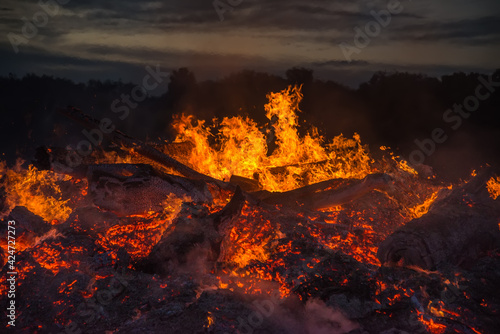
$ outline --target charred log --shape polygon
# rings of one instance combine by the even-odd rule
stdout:
[[[17,206],[11,211],[9,215],[9,219],[16,221],[22,221],[23,225],[18,227],[18,229],[23,229],[30,232],[37,236],[40,236],[47,232],[51,229],[51,225],[43,220],[42,218],[36,215],[31,212],[25,207],[21,206]]]
[[[247,198],[241,189],[238,186],[230,201],[221,211],[213,215],[213,223],[216,230],[219,230],[219,226],[224,223],[230,221],[240,214],[244,204],[245,204]]]
[[[374,190],[384,190],[388,188],[391,182],[391,177],[386,174],[371,174],[360,180],[352,180],[338,179],[326,181],[286,192],[278,193],[261,192],[255,195],[266,203],[274,205],[295,206],[300,205],[307,209],[316,210],[344,204],[362,197],[370,192]]]
[[[205,182],[201,180],[193,180],[160,172],[148,165],[119,164],[103,165],[88,166],[87,177],[89,184],[89,188],[94,204],[105,210],[112,211],[121,216],[162,210],[162,203],[168,196],[173,195],[179,198],[188,198],[194,202],[210,202],[212,198]],[[246,195],[242,192],[237,196],[256,203],[255,199],[260,200],[262,205],[281,205],[289,207],[301,206],[309,210],[316,210],[344,204],[362,197],[374,190],[384,190],[390,186],[391,177],[385,174],[372,174],[360,180],[335,179],[289,191],[272,193],[265,191],[254,192]]]
[[[52,225],[44,221],[44,219],[31,212],[25,206],[16,206],[4,220],[0,222],[0,232],[7,237],[8,221],[12,220],[16,222],[15,229],[15,235],[17,243],[28,243],[33,242],[52,229]]]
[[[147,258],[139,263],[137,266],[146,272],[165,275],[181,267],[195,266],[197,262],[195,257],[203,258],[201,262],[214,261],[217,257],[211,253],[212,243],[218,239],[218,235],[213,227],[202,215],[198,216],[193,216],[193,210],[186,207],[178,218],[173,221],[170,227],[166,230],[161,239],[155,246]]]
[[[232,175],[229,182],[232,184],[237,185],[243,190],[247,192],[255,192],[261,190],[261,187],[258,181],[258,180],[251,179],[240,176],[234,175]]]
[[[192,151],[195,146],[192,142],[188,141],[182,142],[174,142],[166,143],[164,142],[160,144],[153,142],[147,144],[175,159],[183,157],[190,156]]]
[[[136,153],[149,159],[169,169],[173,169],[175,171],[188,178],[213,182],[223,186],[228,185],[221,181],[200,173],[174,159],[166,154],[158,150],[151,146],[146,144],[139,140],[131,137],[117,130],[105,134],[112,142],[119,146],[128,150],[132,150]],[[78,122],[88,128],[95,128],[100,126],[100,122],[85,114],[80,109],[69,107],[66,109],[60,109],[59,112],[68,117]]]
[[[58,231],[65,235],[82,234],[88,235],[92,237],[97,238],[99,234],[104,235],[108,229],[114,226],[123,224],[119,218],[113,213],[101,210],[93,206],[88,207],[83,207],[75,209],[67,220],[63,223],[57,226]]]
[[[103,161],[106,161],[103,151],[98,150],[94,150],[93,154],[89,155],[83,157],[77,154],[77,152],[67,148],[59,147],[47,147],[44,146],[37,148],[37,153],[34,160],[32,160],[32,164],[39,170],[50,170],[57,173],[71,176],[78,179],[82,179],[87,176],[88,166],[98,164]],[[74,161],[75,156],[79,157],[79,159]],[[120,157],[117,152],[117,157]]]
[[[238,188],[231,201],[219,212],[209,216],[206,211],[193,206],[186,205],[183,210],[164,233],[160,241],[155,246],[147,258],[141,261],[138,265],[143,271],[163,275],[170,273],[175,270],[179,270],[195,271],[207,269],[206,265],[215,263],[219,256],[222,237],[218,230],[220,223],[228,223],[240,213],[245,200],[244,196],[240,189]]]
[[[204,181],[192,180],[177,176],[160,173],[148,165],[113,164],[111,165],[101,165],[89,166],[87,177],[89,184],[89,195],[99,208],[113,212],[119,216],[127,216],[133,214],[142,214],[151,211],[162,211],[164,201],[170,196],[197,202],[212,202],[212,197]]]
[[[500,201],[491,199],[486,189],[486,181],[491,177],[491,173],[485,172],[463,186],[454,190],[445,198],[434,204],[426,215],[411,221],[388,237],[380,246],[377,255],[381,263],[420,267],[431,271],[442,264],[449,263],[460,265],[469,265],[487,251],[500,247],[500,231],[498,227],[500,214]]]

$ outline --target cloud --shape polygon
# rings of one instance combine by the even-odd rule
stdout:
[[[350,62],[345,60],[327,60],[329,61],[317,62],[313,62],[311,65],[319,67],[349,67],[362,66],[366,66],[370,65],[370,63],[366,61],[355,60]]]
[[[289,66],[310,66],[318,70],[319,74],[334,73],[336,77],[351,78],[357,70],[362,78],[376,70],[395,67],[428,69],[432,67],[461,69],[479,67],[484,63],[488,69],[495,66],[495,55],[500,55],[497,45],[500,41],[500,6],[491,0],[484,0],[490,9],[467,2],[458,4],[447,0],[438,3],[427,0],[416,2],[401,1],[405,8],[361,54],[359,60],[349,63],[344,62],[338,44],[353,41],[354,27],[363,26],[373,19],[369,11],[387,8],[387,0],[361,0],[347,1],[315,0],[306,2],[297,0],[244,0],[231,11],[224,14],[224,22],[220,21],[211,1],[201,0],[183,1],[179,0],[165,1],[112,0],[104,2],[96,0],[69,1],[27,45],[20,46],[20,54],[13,60],[14,53],[6,37],[9,32],[20,34],[23,26],[22,16],[30,19],[40,8],[37,1],[19,0],[4,0],[0,12],[0,34],[6,41],[0,44],[1,52],[7,59],[1,73],[31,69],[53,71],[62,74],[64,68],[71,69],[71,75],[89,65],[92,73],[99,74],[98,68],[108,68],[100,75],[111,75],[113,67],[118,71],[160,61],[172,67],[185,66],[202,71],[205,75],[246,68],[281,73]],[[443,48],[449,47],[447,53],[454,54],[454,66],[443,57],[436,57],[436,61],[409,51],[416,42],[428,54],[441,55]],[[488,56],[483,55],[490,47],[492,51]],[[86,77],[82,69],[78,77]],[[345,74],[338,76],[338,70]]]
[[[492,45],[500,43],[500,16],[485,16],[480,18],[456,20],[444,22],[440,21],[426,22],[420,22],[416,24],[411,24],[403,26],[401,31],[391,33],[391,39],[414,41],[429,41],[436,42],[443,41],[450,43],[468,45],[488,44]]]

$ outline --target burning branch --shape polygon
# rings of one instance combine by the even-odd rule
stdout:
[[[255,197],[265,203],[274,205],[278,204],[287,206],[294,205],[300,205],[307,209],[314,210],[322,209],[343,204],[359,198],[375,189],[382,190],[388,186],[391,177],[385,174],[369,175],[361,180],[348,180],[336,179],[322,182],[285,192],[269,192],[265,191],[250,193],[250,198]],[[142,156],[168,169],[179,173],[189,179],[202,181],[213,184],[222,189],[235,191],[237,184],[245,189],[252,191],[259,189],[258,181],[233,175],[228,183],[198,172],[155,148],[129,136],[115,129],[107,135],[111,141],[121,148]],[[69,107],[59,111],[69,118],[77,121],[86,127],[92,129],[99,125],[99,122],[76,108]],[[174,180],[175,176],[163,174],[162,179],[168,183],[179,183],[179,179]],[[113,170],[112,173],[119,182],[124,182],[123,175],[118,175],[120,171]],[[155,201],[151,200],[147,206],[151,208],[160,203],[160,195]],[[150,198],[156,191],[146,191],[144,196]],[[100,199],[94,197],[97,205],[102,204]],[[106,166],[99,169],[114,169],[112,166]],[[132,169],[137,170],[138,166],[129,165]],[[114,205],[119,202],[114,198]],[[127,204],[122,209],[127,210]],[[184,179],[183,183],[189,182]],[[116,168],[126,168],[122,166]],[[200,198],[198,195],[193,197]],[[132,197],[137,195],[128,195]]]
[[[302,205],[306,208],[312,210],[318,210],[340,205],[358,199],[374,190],[385,190],[389,186],[392,179],[388,174],[371,174],[360,180],[354,180],[336,179],[322,182],[286,192],[278,193],[260,193],[259,195],[264,202],[275,205],[277,204],[286,206],[295,205]]]
[[[202,180],[216,183],[225,187],[224,183],[209,176],[202,174],[183,164],[162,152],[152,147],[117,130],[115,130],[108,134],[105,134],[112,142],[120,147],[120,148],[132,151],[153,161],[167,168],[175,171],[186,177],[197,180]],[[81,110],[71,107],[64,109],[59,109],[59,112],[68,117],[80,123],[87,128],[92,129],[99,127],[100,122],[85,114]]]

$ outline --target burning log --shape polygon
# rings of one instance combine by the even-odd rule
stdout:
[[[65,222],[57,226],[57,230],[64,234],[79,234],[77,233],[85,234],[97,238],[99,234],[104,235],[112,226],[123,224],[117,216],[111,212],[107,212],[99,209],[94,206],[89,206],[87,207],[82,207],[75,209],[66,222]]]
[[[302,206],[306,209],[316,210],[343,204],[358,199],[374,190],[384,191],[391,183],[391,177],[386,174],[372,174],[360,180],[346,179],[333,179],[285,192],[271,192],[259,190],[260,186],[257,180],[233,175],[228,183],[206,176],[205,180],[197,177],[193,179],[176,176],[159,171],[150,165],[140,164],[100,164],[91,166],[81,165],[71,171],[63,170],[55,170],[78,178],[87,178],[91,183],[90,189],[92,193],[94,204],[104,209],[116,212],[120,215],[134,214],[160,210],[162,201],[171,193],[181,197],[191,197],[194,201],[207,202],[211,201],[211,197],[207,196],[206,189],[202,190],[204,184],[211,184],[221,189],[233,191],[238,186],[246,192],[248,200],[255,199],[263,204],[290,206]],[[45,160],[54,161],[60,160],[61,150],[52,148],[47,150]],[[174,191],[165,188],[167,184],[171,184]],[[159,190],[155,183],[162,184]],[[137,202],[137,198],[141,198],[141,202]],[[199,191],[205,194],[200,196]]]
[[[167,197],[173,195],[190,201],[207,203],[213,200],[205,182],[162,173],[147,165],[114,164],[89,166],[88,174],[89,188],[94,204],[103,209],[115,212],[120,216],[144,213],[150,211],[162,211],[163,203]],[[252,201],[253,197],[261,200],[263,204],[294,206],[298,205],[310,210],[316,210],[344,204],[359,198],[374,190],[384,190],[389,186],[391,178],[385,174],[372,174],[361,180],[345,180],[339,179],[327,181],[300,188],[292,191],[279,193],[259,192],[247,194],[247,198]]]
[[[161,239],[152,250],[148,257],[140,262],[138,266],[147,272],[162,274],[167,274],[180,266],[188,270],[199,270],[198,265],[203,264],[204,267],[208,263],[214,264],[219,256],[222,239],[224,235],[219,229],[220,224],[230,224],[231,220],[238,216],[245,202],[245,197],[239,187],[228,204],[220,211],[212,215],[208,215],[206,211],[195,206],[187,205],[164,233]]]
[[[0,233],[3,235],[8,235],[8,226],[10,226],[7,222],[12,220],[16,222],[15,228],[15,242],[14,246],[19,250],[23,249],[24,245],[28,245],[34,243],[45,234],[51,230],[52,226],[40,217],[32,213],[25,206],[17,206],[11,210],[9,215],[0,220]],[[6,246],[9,244],[6,237],[5,244],[0,241],[0,248],[5,247],[4,249],[0,251],[0,265],[3,265],[9,255],[15,255],[13,254],[8,254],[9,248]],[[18,222],[23,222],[20,225]]]
[[[174,220],[167,230],[164,233],[160,241],[155,246],[147,258],[137,265],[146,272],[161,274],[166,274],[170,273],[180,266],[195,266],[199,263],[198,258],[204,263],[208,261],[213,262],[217,259],[216,247],[219,236],[214,227],[207,218],[206,212],[200,210],[195,206],[186,206],[181,212],[178,218]]]
[[[229,182],[232,184],[238,185],[239,187],[245,191],[250,192],[255,192],[261,190],[261,187],[258,181],[256,180],[243,177],[242,176],[232,175]]]
[[[256,195],[264,202],[275,205],[277,204],[286,206],[295,205],[302,205],[307,209],[316,210],[344,204],[362,197],[363,196],[374,190],[384,190],[388,188],[391,182],[391,177],[386,174],[371,174],[360,180],[352,180],[338,179],[330,180],[307,186],[294,190],[286,192],[278,193],[261,192]]]
[[[111,211],[120,216],[127,216],[133,214],[142,214],[151,211],[163,211],[165,201],[171,196],[196,202],[212,202],[212,197],[205,182],[197,180],[192,180],[177,176],[160,173],[148,165],[116,164],[110,165],[101,165],[89,166],[87,177],[89,184],[89,193],[95,205],[103,209]]]
[[[17,233],[19,234],[23,233],[23,230],[33,235],[33,238],[41,236],[46,233],[51,229],[51,225],[44,221],[43,219],[29,211],[27,208],[18,206],[13,209],[9,214],[9,218],[15,221],[22,221],[23,225],[17,228]]]
[[[445,198],[436,202],[426,215],[411,221],[388,237],[380,246],[377,255],[381,263],[414,266],[429,270],[433,270],[442,264],[449,263],[460,265],[468,265],[487,251],[500,246],[500,232],[499,228],[500,206],[500,201],[492,199],[487,192],[486,183],[491,176],[489,172],[485,172],[466,184],[454,190]]]
[[[152,147],[117,130],[115,130],[109,133],[105,133],[113,143],[128,150],[132,150],[136,153],[145,157],[167,168],[176,171],[185,177],[197,180],[203,180],[218,183],[224,186],[224,183],[209,176],[202,174],[183,164],[164,153]],[[60,109],[59,112],[68,117],[80,123],[87,128],[92,129],[100,126],[100,122],[85,114],[80,110],[69,106],[67,109]]]
[[[63,173],[79,179],[87,178],[89,182],[89,192],[94,204],[103,209],[114,212],[120,216],[145,213],[149,211],[161,211],[163,203],[170,194],[180,198],[185,198],[197,202],[211,203],[212,198],[207,189],[208,183],[219,189],[234,191],[238,185],[246,192],[246,199],[255,203],[288,206],[302,206],[310,211],[343,204],[358,199],[373,190],[385,190],[390,183],[391,177],[385,174],[377,174],[369,175],[362,180],[342,179],[333,179],[286,192],[277,192],[259,191],[260,186],[257,180],[250,179],[239,176],[233,175],[228,183],[207,176],[204,180],[197,178],[192,179],[168,174],[152,166],[144,164],[92,164],[98,161],[88,160],[91,165],[83,164],[69,171],[55,168],[58,173]],[[60,161],[65,154],[60,148],[43,149],[43,157],[38,159],[38,164],[52,166],[54,161]]]
[[[279,204],[287,206],[294,205],[301,205],[310,210],[316,210],[343,204],[361,197],[373,190],[383,190],[389,185],[390,177],[384,174],[375,174],[366,176],[363,180],[348,181],[344,180],[331,180],[307,186],[291,191],[279,193],[270,193],[265,191],[254,193],[256,197],[266,203],[274,205]],[[249,192],[258,190],[260,186],[258,181],[233,175],[231,182],[227,183],[196,171],[174,159],[168,155],[151,146],[124,134],[119,131],[115,130],[107,134],[111,141],[119,146],[143,156],[168,169],[173,170],[190,179],[203,181],[214,184],[223,189],[235,191],[237,185]],[[75,108],[70,107],[59,111],[68,117],[77,121],[89,129],[101,125],[98,121]],[[125,208],[124,212],[134,211],[134,209],[128,210],[128,203],[133,205],[133,201],[117,198],[120,205],[112,204],[106,199],[109,189],[105,189],[104,193],[97,195],[96,200],[103,207],[108,207],[113,210],[121,210]],[[154,210],[157,206],[159,195],[167,195],[167,191],[154,191],[151,195],[148,189],[153,187],[147,186],[142,188],[147,203],[138,203],[142,208],[149,207]],[[175,180],[174,183],[186,183],[186,181]],[[189,195],[183,191],[183,195]],[[167,182],[172,182],[171,178]]]

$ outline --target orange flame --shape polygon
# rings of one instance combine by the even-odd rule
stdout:
[[[419,218],[421,217],[429,211],[430,207],[438,197],[438,191],[435,191],[432,195],[427,198],[424,202],[411,208],[409,208],[409,210],[414,218]]]
[[[500,195],[500,177],[495,177],[497,178],[492,177],[487,183],[487,188],[489,192],[491,197],[496,200]]]
[[[180,115],[174,119],[173,126],[178,133],[175,142],[191,142],[194,146],[189,155],[184,160],[200,172],[222,180],[228,180],[233,174],[258,180],[263,189],[271,191],[288,191],[309,184],[335,178],[362,178],[370,173],[372,160],[366,147],[362,145],[358,134],[354,134],[353,139],[348,139],[340,135],[336,137],[329,143],[325,143],[323,137],[319,135],[318,130],[314,128],[304,136],[300,136],[298,130],[298,106],[302,98],[300,87],[294,86],[277,93],[268,94],[269,103],[265,107],[266,113],[269,123],[266,128],[260,128],[252,119],[240,117],[225,118],[218,124],[214,119],[214,127],[206,126],[203,120],[195,121],[193,116]],[[270,156],[268,142],[274,140],[277,146]],[[279,173],[273,171],[277,166],[281,168]]]
[[[68,218],[73,210],[67,205],[70,199],[64,200],[62,197],[62,193],[59,182],[63,181],[67,181],[71,179],[69,176],[55,173],[50,171],[40,171],[31,164],[27,170],[21,168],[22,161],[18,161],[17,166],[11,169],[0,168],[5,175],[6,201],[9,213],[14,206],[25,206],[28,210],[44,219],[45,221],[54,223],[54,221],[63,222]]]

